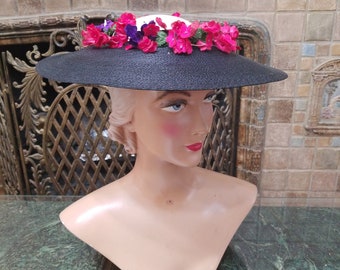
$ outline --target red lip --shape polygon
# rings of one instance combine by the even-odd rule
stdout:
[[[202,149],[202,143],[194,143],[194,144],[186,146],[190,151],[198,151]]]

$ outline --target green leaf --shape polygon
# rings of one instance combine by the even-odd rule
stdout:
[[[167,44],[166,39],[167,35],[166,32],[162,31],[159,31],[157,34],[157,36],[156,41],[159,47],[166,46]]]
[[[198,29],[197,30],[195,34],[192,38],[193,43],[197,43],[198,40],[205,41],[206,37],[206,32],[200,28]]]
[[[110,36],[113,36],[115,32],[116,28],[116,25],[114,25],[114,26],[108,29],[106,34]]]

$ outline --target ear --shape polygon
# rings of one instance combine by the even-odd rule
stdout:
[[[127,131],[131,132],[135,132],[135,127],[133,121],[129,121],[125,126]]]

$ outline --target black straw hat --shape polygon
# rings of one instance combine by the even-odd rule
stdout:
[[[201,51],[194,46],[192,54],[175,54],[170,47],[159,47],[154,53],[146,53],[137,49],[126,50],[122,48],[113,49],[109,48],[102,48],[88,47],[75,52],[61,54],[52,56],[39,61],[36,67],[38,73],[43,77],[60,82],[110,86],[122,88],[149,90],[195,90],[227,88],[262,84],[287,79],[287,74],[280,70],[260,64],[234,53],[226,53],[214,48],[209,51]]]

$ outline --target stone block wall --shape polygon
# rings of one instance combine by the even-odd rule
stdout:
[[[313,70],[321,64],[333,59],[340,59],[340,0],[222,0],[218,1],[196,0],[51,0],[2,0],[2,6],[0,10],[0,29],[3,21],[19,17],[27,17],[51,14],[69,14],[76,13],[85,14],[90,10],[103,13],[113,11],[119,12],[127,10],[142,14],[149,13],[170,13],[178,10],[184,17],[189,14],[191,18],[200,15],[225,18],[240,19],[249,18],[260,22],[268,29],[271,39],[271,65],[284,70],[289,74],[287,81],[271,84],[267,93],[267,107],[265,121],[266,130],[263,145],[263,156],[260,180],[258,184],[260,198],[289,197],[292,202],[300,204],[306,203],[312,198],[318,198],[319,204],[340,206],[340,134],[324,135],[316,134],[306,129],[313,83],[312,74]],[[241,111],[248,109],[242,106]]]

